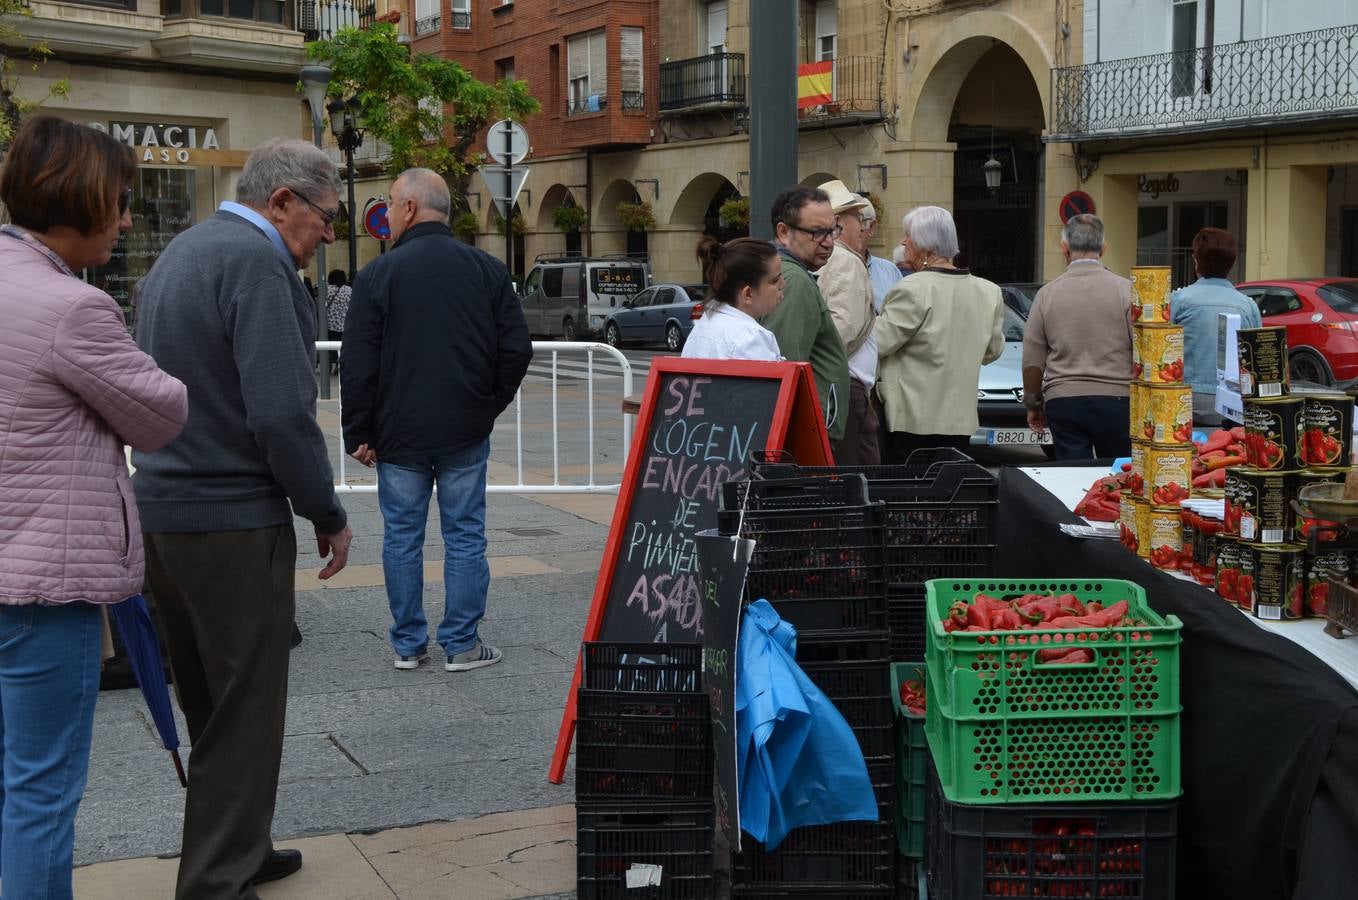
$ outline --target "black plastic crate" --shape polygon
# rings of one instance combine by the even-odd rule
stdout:
[[[609,801],[618,802],[678,801],[699,803],[712,797],[713,765],[709,698],[704,694],[592,691],[581,689],[577,696],[575,786],[577,802]]]
[[[987,900],[1012,897],[1117,897],[1174,900],[1178,804],[1062,804],[981,806],[953,803],[946,799],[931,765],[927,808],[928,900]]]
[[[864,506],[870,503],[867,479],[860,475],[822,474],[814,477],[795,477],[783,479],[728,481],[723,484],[720,507],[723,512],[754,511],[777,509],[804,509],[826,507]]]
[[[712,855],[713,807],[711,802],[699,804],[667,804],[643,811],[633,807],[587,804],[577,804],[577,896],[583,900],[589,898],[627,900],[705,900],[713,895]],[[654,865],[660,867],[661,885],[628,889],[625,874],[635,865]]]
[[[592,690],[632,692],[703,693],[702,670],[702,645],[697,643],[660,643],[584,642],[582,658],[582,688]]]
[[[842,822],[795,829],[771,852],[746,835],[742,836],[742,851],[732,855],[732,892],[738,888],[817,889],[834,893],[894,887],[896,853],[894,827],[888,823]]]
[[[923,584],[893,587],[889,590],[887,600],[887,616],[889,628],[890,657],[893,662],[914,662],[925,658],[926,628],[926,603]]]
[[[796,663],[835,705],[854,731],[865,757],[893,756],[895,750],[894,713],[890,691],[890,663],[887,657],[889,643],[887,635],[881,632],[837,632],[804,639],[799,634]]]
[[[912,451],[904,464],[869,466],[833,466],[829,467],[799,466],[788,451],[758,451],[752,455],[750,468],[755,477],[772,479],[833,474],[861,474],[870,480],[887,479],[908,479],[925,477],[933,467],[943,463],[974,463],[973,459],[961,451],[950,447],[922,448]]]
[[[811,885],[804,886],[733,886],[731,893],[732,900],[889,900],[897,894],[889,887],[847,887],[838,890],[832,885]]]
[[[888,540],[886,554],[887,596],[912,591],[920,593],[925,582],[935,579],[961,580],[982,579],[991,577],[995,545],[970,545],[966,544],[917,546],[890,543],[891,530],[887,529]]]

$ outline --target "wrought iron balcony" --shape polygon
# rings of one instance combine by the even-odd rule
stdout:
[[[471,15],[470,11],[465,11],[453,10],[451,13],[451,27],[455,30],[469,30],[471,27]]]
[[[366,28],[372,25],[376,17],[376,5],[374,0],[296,0],[297,30],[302,32],[308,41],[332,39],[342,28]]]
[[[421,36],[438,32],[441,28],[441,15],[432,15],[415,21],[415,27],[414,32],[416,36]]]
[[[709,55],[659,64],[660,108],[662,113],[722,106],[743,106],[746,102],[746,74],[744,53],[715,53]]]
[[[1196,49],[1063,68],[1052,71],[1050,140],[1063,141],[1109,139],[1137,134],[1198,132],[1243,126],[1358,116],[1358,24]]]
[[[884,118],[885,108],[883,92],[883,61],[881,57],[852,56],[833,59],[831,99],[823,103],[807,107],[798,107],[799,119],[802,127],[830,127],[847,122],[880,120]]]

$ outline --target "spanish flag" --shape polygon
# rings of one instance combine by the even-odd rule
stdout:
[[[833,60],[803,64],[798,67],[798,110],[833,102]]]

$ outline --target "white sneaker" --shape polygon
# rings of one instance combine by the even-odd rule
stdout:
[[[394,667],[399,670],[414,670],[428,658],[428,652],[425,650],[413,655],[399,655],[395,657]]]
[[[466,671],[492,665],[501,661],[503,655],[500,650],[479,641],[475,647],[449,657],[444,667],[447,672]]]

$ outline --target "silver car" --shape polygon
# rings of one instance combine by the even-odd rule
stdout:
[[[1007,303],[1004,308],[1003,327],[1005,342],[1001,356],[980,369],[977,395],[980,426],[969,441],[973,445],[1011,446],[1041,445],[1047,453],[1051,440],[1050,431],[1034,432],[1027,424],[1027,411],[1023,403],[1022,354],[1025,319]]]

